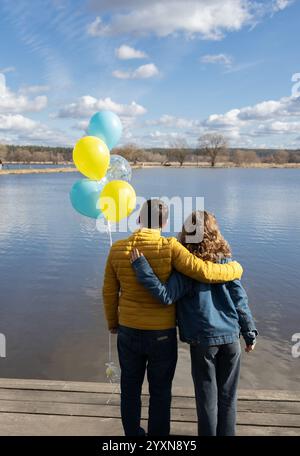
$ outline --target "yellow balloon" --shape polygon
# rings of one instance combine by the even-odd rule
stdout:
[[[120,180],[114,180],[105,185],[100,195],[99,205],[102,212],[104,216],[108,221],[113,222],[118,222],[123,219],[129,216],[134,209],[136,205],[136,194],[134,189],[128,182]]]
[[[105,175],[109,166],[110,158],[110,153],[108,148],[104,141],[99,138],[92,136],[85,136],[78,141],[75,146],[73,150],[73,159],[76,166],[79,171],[83,174],[89,178],[93,180],[101,180]]]

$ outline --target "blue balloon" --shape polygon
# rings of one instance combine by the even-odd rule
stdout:
[[[104,141],[110,150],[117,144],[120,139],[122,132],[122,125],[120,120],[117,115],[110,111],[100,111],[93,115],[90,120],[89,125],[87,131],[89,136],[94,136],[98,137]]]
[[[70,199],[73,207],[76,211],[85,216],[96,219],[102,214],[101,210],[99,208],[99,197],[101,192],[104,187],[108,182],[106,178],[104,178],[100,181],[94,181],[87,179],[83,179],[76,182],[73,186],[70,193]]]
[[[132,175],[132,170],[130,165],[128,161],[123,157],[115,154],[110,156],[110,164],[107,173],[105,177],[106,177],[108,181],[117,180],[124,180],[130,183]]]

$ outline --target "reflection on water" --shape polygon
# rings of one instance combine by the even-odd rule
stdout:
[[[0,331],[7,337],[7,359],[0,359],[1,376],[82,380],[103,380],[108,341],[102,310],[101,289],[104,266],[109,246],[107,234],[98,232],[94,221],[82,217],[74,212],[69,202],[69,190],[79,175],[73,174],[14,175],[0,176]],[[299,253],[300,218],[300,170],[294,169],[255,170],[237,169],[146,169],[133,171],[133,184],[139,196],[205,196],[205,208],[216,214],[224,234],[231,243],[235,256],[244,266],[244,283],[249,293],[250,302],[262,336],[256,355],[245,360],[243,375],[244,384],[252,383],[264,388],[272,387],[275,371],[283,388],[294,388],[300,360],[290,358],[291,334],[300,332],[299,303],[300,288],[299,279],[300,258]],[[270,376],[260,374],[266,365],[270,371]]]

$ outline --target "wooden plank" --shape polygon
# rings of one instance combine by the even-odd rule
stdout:
[[[113,436],[124,435],[120,419],[103,418],[87,417],[85,418],[73,416],[47,415],[34,415],[7,413],[0,414],[0,435],[3,436],[75,436]]]
[[[270,390],[256,390],[239,390],[238,397],[243,400],[260,400],[267,401],[265,400],[282,401],[289,401],[300,402],[300,391],[292,391]]]
[[[237,430],[236,432],[238,436],[300,436],[300,430],[297,428],[282,427],[254,426],[246,426],[240,425],[242,426],[237,426]]]
[[[0,436],[30,436],[28,435],[41,436],[113,436],[124,435],[120,419],[106,419],[92,418],[70,417],[55,415],[32,415],[7,413],[8,414],[0,414]],[[249,426],[237,426],[237,435],[252,436],[300,436],[299,430],[286,427],[280,428]],[[175,422],[171,424],[171,435],[182,435],[193,436],[197,435],[196,425]],[[142,424],[145,429],[147,423],[143,420]]]
[[[247,390],[243,389],[238,391],[238,395],[239,399],[244,400],[263,400],[286,401],[293,401],[300,402],[300,391],[291,391],[269,390]],[[179,387],[175,386],[177,387],[173,387],[172,392],[173,396],[188,397],[194,397],[194,390],[191,388]]]
[[[300,431],[296,428],[283,427],[278,428],[259,426],[251,426],[237,425],[236,432],[237,436],[300,436]],[[186,436],[197,436],[197,427],[194,423],[192,426],[186,423],[172,422],[171,425],[171,435]]]
[[[64,391],[92,392],[107,393],[111,392],[114,386],[109,383],[85,382],[64,381],[54,380],[16,379],[0,378],[0,388],[26,389],[39,390]]]
[[[120,414],[119,405],[76,404],[72,403],[19,401],[0,400],[0,412],[4,413],[6,412],[36,414],[64,415],[88,417],[88,416],[108,418],[119,418]],[[300,415],[288,414],[240,412],[237,420],[238,424],[249,425],[247,424],[256,425],[269,426],[296,427],[300,428]],[[188,409],[172,408],[172,421],[189,422],[197,422],[196,409]],[[147,419],[148,413],[147,407],[142,407],[142,417]]]
[[[56,391],[38,390],[5,389],[0,389],[0,400],[21,401],[28,401],[49,402],[86,404],[105,405],[109,398],[111,404],[120,405],[120,395],[116,393],[112,395],[108,393],[73,392]],[[145,405],[149,403],[149,399],[147,396],[143,396],[142,400]]]
[[[290,414],[300,415],[300,402],[282,401],[258,401],[242,400],[238,400],[238,411],[241,412],[267,413]]]
[[[110,403],[116,405],[120,404],[120,399],[119,394],[115,394],[111,397],[110,393],[71,392],[42,390],[35,390],[8,389],[2,388],[0,391],[0,399],[11,400],[18,400],[48,402],[73,403],[105,405],[108,399],[111,398]],[[285,413],[300,414],[300,402],[259,401],[239,400],[238,405],[239,412],[275,413]],[[174,397],[172,401],[172,408],[178,408],[187,409],[185,408],[195,409],[195,398],[190,398]],[[149,396],[142,396],[142,402],[143,406],[147,406],[149,402]]]
[[[92,392],[107,393],[111,392],[113,387],[108,383],[86,382],[61,381],[53,380],[42,380],[20,379],[12,379],[0,378],[0,388],[27,389],[42,390],[65,391]],[[293,401],[300,402],[300,391],[247,390],[239,390],[239,399],[248,400],[264,400],[287,401]],[[194,391],[192,388],[178,387],[174,386],[173,389],[173,397],[194,397]],[[143,393],[147,395],[147,385],[143,389]]]

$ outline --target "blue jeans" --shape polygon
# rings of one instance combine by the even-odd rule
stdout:
[[[190,346],[192,369],[192,374],[194,383],[198,420],[198,434],[202,436],[234,436],[235,432],[237,403],[237,388],[239,379],[241,350],[239,341],[234,343],[217,346],[202,346],[199,344]]]
[[[157,436],[167,436],[170,432],[171,389],[177,361],[177,341],[176,328],[164,330],[141,330],[119,326],[117,346],[121,371],[121,414],[124,431],[126,436],[134,436],[146,434],[140,425],[141,417],[141,395],[143,382],[146,370],[149,386],[149,396],[150,394],[148,425],[148,435]]]

